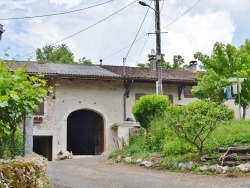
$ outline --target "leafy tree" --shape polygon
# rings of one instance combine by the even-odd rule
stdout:
[[[170,127],[176,134],[180,138],[184,139],[191,144],[196,147],[199,154],[202,154],[205,140],[213,133],[216,128],[230,120],[234,118],[234,110],[230,109],[225,105],[212,102],[198,100],[191,103],[184,107],[178,106],[173,105],[171,110],[169,112],[169,118],[167,123]]]
[[[197,87],[193,89],[194,96],[200,98],[201,95],[205,96],[209,87],[210,93],[219,94],[218,90],[222,90],[225,85],[232,85],[232,83],[227,82],[227,84],[224,82],[220,82],[220,80],[225,80],[231,77],[242,78],[246,78],[247,82],[246,80],[242,85],[241,83],[242,91],[240,97],[240,105],[243,109],[243,118],[245,118],[246,110],[249,106],[250,102],[250,85],[248,81],[250,77],[250,40],[247,39],[244,44],[237,48],[230,44],[215,43],[212,54],[209,56],[200,52],[194,54],[195,59],[198,59],[202,64],[202,68],[208,71],[206,76],[200,77],[200,82]],[[237,94],[233,95],[235,101],[235,105],[239,103],[239,99]],[[210,95],[208,99],[213,99],[217,97],[216,95]],[[214,70],[209,72],[209,68],[210,69]],[[213,79],[213,75],[215,76]]]
[[[90,59],[87,59],[84,57],[80,59],[78,59],[78,64],[91,65],[92,63]]]
[[[12,156],[16,155],[16,132],[19,126],[26,118],[26,114],[33,114],[39,107],[39,105],[44,99],[47,95],[48,90],[53,89],[46,86],[46,81],[35,76],[30,76],[25,73],[26,65],[21,67],[15,71],[11,71],[3,60],[0,60],[0,113],[1,125],[0,131],[4,137],[10,137],[12,145]]]
[[[39,47],[36,51],[36,57],[38,61],[45,62],[54,62],[66,64],[70,64],[74,63],[74,56],[72,52],[70,50],[66,44],[63,44],[55,46],[49,45],[47,45],[41,49]]]
[[[150,126],[150,122],[156,118],[159,118],[165,116],[168,108],[169,105],[170,107],[170,102],[168,96],[152,94],[151,95],[147,95],[143,96],[138,100],[136,102],[132,108],[132,112],[136,120],[137,121],[141,124],[140,125],[148,131],[148,129]]]

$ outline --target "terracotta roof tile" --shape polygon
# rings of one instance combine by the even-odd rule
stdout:
[[[196,73],[191,72],[187,70],[172,70],[162,69],[162,77],[163,81],[187,81],[196,83],[197,82]],[[126,78],[142,79],[155,80],[156,80],[157,76],[156,75],[156,71],[148,68],[132,67],[125,67],[125,74]],[[122,66],[117,66],[103,65],[100,67],[102,67],[115,73],[120,75],[124,75]]]

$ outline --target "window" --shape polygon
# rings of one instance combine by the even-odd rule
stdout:
[[[41,104],[40,102],[39,108],[36,114],[34,115],[44,115],[44,102],[42,102]]]
[[[184,97],[187,98],[194,98],[194,96],[193,96],[191,91],[193,86],[184,86]]]

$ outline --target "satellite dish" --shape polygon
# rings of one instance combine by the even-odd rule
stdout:
[[[156,55],[156,51],[153,49],[151,49],[151,55]]]

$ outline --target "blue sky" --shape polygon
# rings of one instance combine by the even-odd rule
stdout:
[[[172,62],[173,55],[180,55],[184,58],[186,63],[193,60],[193,54],[198,51],[208,54],[212,52],[213,44],[217,41],[224,43],[230,43],[236,46],[244,43],[245,39],[250,38],[250,26],[248,19],[250,16],[250,1],[242,0],[202,0],[187,13],[170,26],[165,27],[170,23],[181,16],[182,14],[195,4],[199,0],[165,0],[160,2],[162,7],[161,16],[161,20],[162,32],[169,32],[166,34],[162,34],[162,51],[168,61]],[[147,55],[155,46],[155,35],[145,35],[150,29],[151,24],[154,17],[154,12],[150,9],[142,27],[137,37],[142,39],[135,43],[129,53],[127,52],[137,33],[148,8],[141,6],[137,1],[129,7],[97,25],[64,41],[75,55],[75,60],[84,57],[91,59],[93,63],[98,64],[100,59],[104,59],[102,64],[117,65],[122,65],[123,58],[127,56],[126,65],[135,67],[137,63],[143,63],[147,61]],[[109,3],[93,8],[69,14],[57,16],[30,19],[12,20],[0,20],[0,24],[4,26],[5,31],[0,42],[0,58],[4,58],[4,53],[8,48],[9,59],[17,58],[33,52],[38,48],[55,43],[96,23],[118,10],[135,1],[133,0],[114,0]],[[0,6],[1,10],[0,15],[0,19],[5,18],[31,16],[57,13],[74,10],[91,6],[108,1],[109,0],[45,0],[41,1],[37,0],[0,0]],[[35,59],[35,52],[29,56],[24,57],[18,60]],[[129,46],[118,53],[117,52],[127,46]],[[154,24],[150,32],[154,31]],[[149,5],[151,1],[145,0]]]

